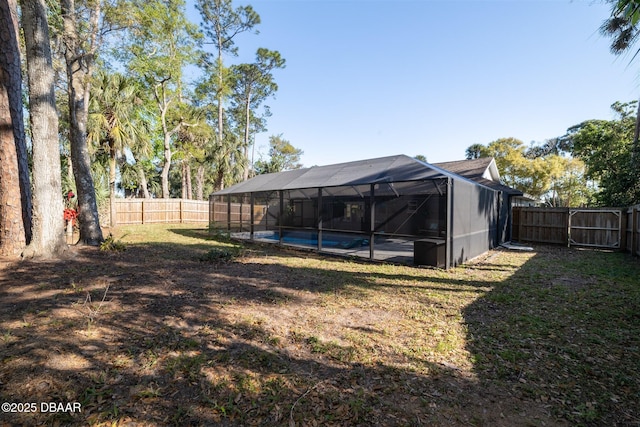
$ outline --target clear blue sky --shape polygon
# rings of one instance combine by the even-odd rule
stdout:
[[[287,62],[286,68],[275,73],[279,89],[275,98],[267,101],[273,115],[268,119],[268,131],[256,137],[257,150],[266,155],[269,135],[280,134],[303,152],[302,161],[305,166],[321,165],[398,154],[425,155],[430,163],[463,159],[467,147],[475,143],[485,144],[502,137],[515,137],[528,144],[563,135],[568,127],[591,118],[612,119],[610,105],[616,101],[629,101],[640,97],[640,60],[630,65],[630,57],[616,57],[609,52],[609,41],[599,34],[598,28],[609,13],[609,6],[596,1],[542,0],[537,1],[333,0],[256,0],[234,4],[251,4],[261,17],[258,35],[243,34],[237,41],[241,57],[228,59],[228,63],[252,60],[258,46],[280,51]]]

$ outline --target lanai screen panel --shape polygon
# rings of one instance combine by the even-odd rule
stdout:
[[[258,192],[253,194],[254,206],[254,231],[262,231],[275,230],[279,226],[280,218],[280,200],[278,191],[266,191],[264,192]]]
[[[453,206],[451,230],[451,265],[454,266],[465,262],[486,252],[497,245],[498,229],[497,218],[499,207],[498,199],[499,193],[485,187],[477,185],[462,179],[453,180],[452,199]]]
[[[249,231],[251,224],[251,203],[249,194],[233,194],[229,196],[230,198],[230,203],[229,207],[230,211],[229,222],[231,229],[243,231]]]
[[[368,233],[369,227],[367,220],[369,218],[368,211],[370,204],[370,191],[371,185],[354,185],[352,186],[343,186],[324,188],[322,190],[322,229],[327,230],[354,233]]]
[[[295,190],[282,190],[283,204],[283,214],[282,223],[283,227],[296,228],[315,228],[317,224],[317,189],[297,189]]]
[[[446,204],[447,180],[445,178],[421,181],[397,182],[378,184],[374,188],[375,200],[375,232],[391,236],[415,236],[445,238],[446,234]]]

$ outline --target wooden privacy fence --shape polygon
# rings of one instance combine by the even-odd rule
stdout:
[[[209,203],[210,226],[223,229],[230,228],[243,230],[249,228],[251,224],[251,203],[238,203],[216,202],[212,199]],[[254,205],[253,216],[254,224],[260,224],[266,221],[267,209],[267,205]],[[275,224],[275,219],[270,220]]]
[[[512,239],[517,241],[554,244],[568,244],[568,209],[560,208],[545,208],[513,207]]]
[[[137,224],[162,223],[209,223],[209,205],[208,201],[204,201],[181,199],[116,199],[116,225]]]
[[[549,208],[513,207],[513,214],[512,238],[517,241],[537,243],[562,244],[569,246],[579,246],[605,248],[625,250],[635,255],[640,255],[640,228],[639,211],[640,205],[626,209],[612,208],[585,209],[581,208]]]

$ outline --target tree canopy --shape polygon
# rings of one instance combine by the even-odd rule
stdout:
[[[500,172],[502,182],[506,185],[522,191],[529,196],[551,206],[580,206],[590,203],[590,192],[588,188],[588,184],[584,178],[584,165],[580,159],[563,156],[555,150],[549,150],[545,148],[548,144],[526,146],[522,141],[515,138],[500,138],[485,145],[481,144],[474,144],[467,148],[466,155],[468,159],[484,157],[493,157]]]
[[[257,174],[274,173],[289,170],[299,169],[303,166],[300,162],[300,158],[303,153],[303,151],[294,147],[289,141],[282,138],[282,135],[278,135],[269,137],[269,154],[268,159],[257,161],[255,167]]]
[[[634,156],[637,101],[624,103],[616,102],[611,107],[615,115],[614,120],[587,120],[568,128],[567,133],[538,144],[527,146],[521,141],[514,138],[502,138],[486,144],[473,144],[466,149],[467,158],[494,157],[504,184],[519,189],[550,206],[629,206],[640,202],[640,173]]]
[[[623,103],[617,102],[611,106],[616,115],[614,120],[587,120],[568,129],[568,133],[563,138],[574,157],[581,159],[586,164],[586,177],[597,184],[596,200],[598,204],[606,206],[628,206],[640,202],[640,179],[639,172],[633,161],[633,145],[636,117],[635,113],[637,106],[636,102]]]

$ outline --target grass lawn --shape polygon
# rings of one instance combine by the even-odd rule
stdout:
[[[536,426],[613,425],[640,426],[640,261],[625,254],[541,246],[533,252],[494,251],[470,264],[449,271],[362,262],[264,246],[244,245],[215,238],[205,230],[183,225],[118,227],[111,248],[125,251],[76,248],[67,260],[51,261],[0,262],[0,401],[15,404],[0,414],[0,425],[132,425],[431,426]],[[80,403],[82,412],[68,410],[42,411],[42,402]]]

